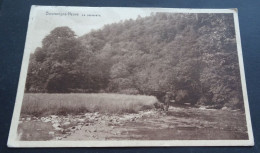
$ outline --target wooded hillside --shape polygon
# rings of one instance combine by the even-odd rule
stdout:
[[[100,30],[93,31],[80,37],[76,37],[74,32],[68,27],[58,27],[51,31],[49,35],[44,38],[42,42],[42,46],[37,48],[35,52],[31,55],[26,85],[26,92],[44,92],[53,93],[82,92],[86,93],[95,92],[106,92],[130,94],[152,94],[156,92],[164,93],[168,91],[172,92],[177,103],[188,103],[200,105],[210,105],[220,108],[224,106],[236,109],[238,108],[243,109],[243,100],[241,88],[239,69],[234,26],[233,14],[187,14],[157,13],[143,18],[139,17],[135,20],[128,20],[106,25]]]

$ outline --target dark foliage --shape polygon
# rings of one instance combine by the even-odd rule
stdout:
[[[49,35],[45,37],[42,43],[42,47],[37,49],[31,56],[26,86],[26,92],[50,92],[54,93],[73,92],[111,92],[131,94],[140,94],[155,95],[161,102],[165,92],[172,92],[173,97],[177,103],[181,104],[186,103],[193,105],[208,105],[218,107],[243,108],[243,100],[240,79],[233,18],[232,14],[183,14],[157,13],[147,17],[127,20],[122,22],[104,26],[102,29],[91,32],[76,39],[74,32],[69,27],[59,27],[54,29]]]

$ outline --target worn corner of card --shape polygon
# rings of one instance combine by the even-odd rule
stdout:
[[[231,10],[236,11],[234,12],[238,13],[238,9],[236,8],[232,8]]]
[[[39,6],[33,5],[28,26],[26,41],[16,100],[8,143],[8,147],[109,147],[174,146],[250,146],[254,145],[246,86],[238,21],[234,14],[238,9],[188,9],[152,8],[80,7],[63,7]]]

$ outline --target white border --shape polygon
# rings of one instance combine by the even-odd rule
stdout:
[[[29,61],[30,53],[29,49],[30,42],[33,38],[32,28],[35,23],[34,22],[35,13],[40,9],[46,9],[50,8],[55,7],[70,9],[75,9],[79,10],[84,9],[96,9],[102,11],[102,9],[124,10],[127,9],[131,11],[131,9],[133,10],[137,8],[127,8],[103,7],[77,7],[55,6],[37,6],[33,5],[31,8],[30,15],[27,32],[26,41],[23,58],[18,87],[15,105],[9,135],[8,141],[7,143],[8,147],[22,147],[26,148],[33,147],[139,147],[144,146],[148,147],[165,146],[254,146],[254,141],[251,123],[251,119],[250,114],[247,94],[242,52],[240,34],[238,20],[238,14],[237,9],[185,9],[163,8],[140,8],[143,9],[151,9],[155,11],[178,13],[231,13],[234,15],[234,19],[236,36],[237,48],[239,60],[240,72],[243,92],[244,102],[246,117],[248,132],[249,140],[131,140],[109,141],[22,141],[16,140],[17,129],[18,125],[20,112],[24,93],[26,77]]]

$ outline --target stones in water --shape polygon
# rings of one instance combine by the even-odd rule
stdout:
[[[61,140],[63,138],[61,137],[56,137],[55,139],[57,140]]]
[[[29,117],[25,119],[27,120],[25,121],[31,121],[31,118]]]
[[[60,124],[59,123],[55,123],[52,125],[54,128],[54,130],[58,131],[62,131],[64,129],[62,129]]]
[[[63,125],[66,126],[70,125],[72,123],[70,122],[66,121],[68,122],[64,122]]]
[[[41,121],[47,123],[47,122],[51,122],[51,119],[47,117],[41,117]]]
[[[78,118],[78,122],[85,122],[85,119],[84,118],[80,118],[79,120]]]

